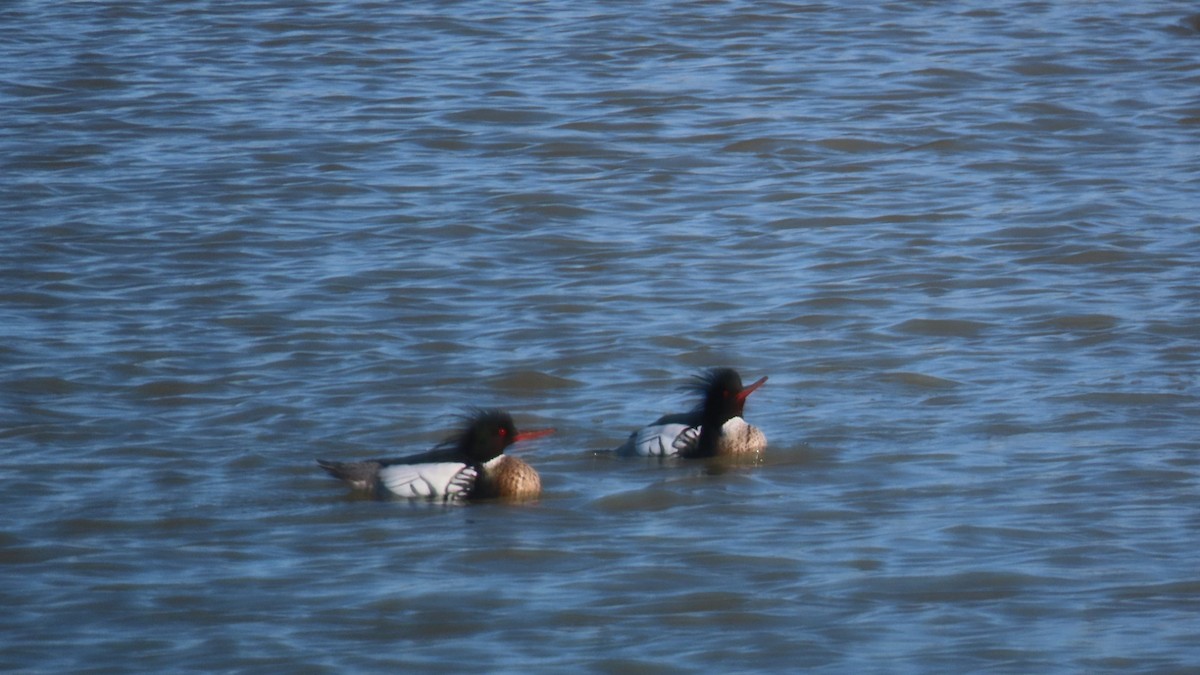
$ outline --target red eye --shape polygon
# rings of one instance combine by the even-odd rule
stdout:
[[[503,428],[499,428],[499,435],[502,437],[506,437],[508,434],[507,429]]]

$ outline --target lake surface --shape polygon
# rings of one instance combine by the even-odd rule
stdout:
[[[1188,673],[1200,665],[1200,21],[1194,2],[787,3],[779,2],[14,2],[0,5],[0,190],[4,235],[0,243],[0,603],[0,669],[18,672],[893,672]],[[556,435],[513,450],[540,470],[546,491],[538,503],[440,507],[359,499],[316,469],[313,458],[353,459],[420,452],[442,439],[468,405],[508,408],[522,427],[555,426]],[[678,388],[699,370],[724,364],[768,380],[746,409],[772,443],[759,465],[619,460],[606,453],[638,425],[694,402]]]

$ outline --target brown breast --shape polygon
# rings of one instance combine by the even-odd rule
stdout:
[[[500,455],[491,467],[486,465],[473,494],[475,498],[498,498],[516,500],[536,499],[541,493],[540,477],[536,470],[524,461],[508,455]]]
[[[740,418],[735,418],[728,421],[723,428],[718,451],[718,455],[747,455],[761,453],[767,447],[767,441],[762,431],[756,427],[747,423]]]

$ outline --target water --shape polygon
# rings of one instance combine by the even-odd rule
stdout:
[[[1200,281],[1200,98],[1200,22],[1191,3],[589,3],[263,2],[8,2],[0,10],[0,186],[5,234],[0,250],[0,426],[5,524],[0,533],[0,668],[24,672],[205,671],[293,672],[442,671],[1190,672],[1200,661],[1200,586],[1194,540],[1200,527]],[[541,471],[546,492],[538,504],[440,508],[354,499],[311,462],[421,451],[441,439],[467,405],[507,407],[524,427],[555,426],[559,433],[520,452]],[[761,466],[620,461],[604,454],[638,424],[691,403],[677,386],[714,364],[771,377],[747,408],[772,443]]]

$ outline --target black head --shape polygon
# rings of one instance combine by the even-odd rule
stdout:
[[[695,377],[695,388],[703,394],[703,399],[700,405],[706,424],[722,424],[731,418],[743,416],[746,398],[768,379],[764,376],[748,387],[744,387],[740,376],[737,371],[731,368],[714,368]]]
[[[482,464],[500,455],[512,444],[519,441],[538,438],[554,433],[553,429],[518,432],[509,413],[497,410],[478,409],[469,412],[464,430],[450,441],[464,457],[473,463]]]
[[[516,440],[518,433],[511,417],[507,412],[496,410],[476,410],[471,413],[464,429],[455,439],[455,444],[460,452],[473,462],[482,463],[497,457]]]

